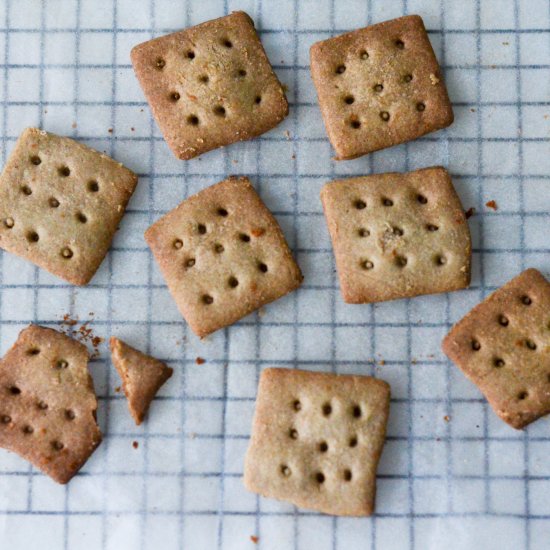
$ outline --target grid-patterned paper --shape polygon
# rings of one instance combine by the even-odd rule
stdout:
[[[542,0],[5,0],[0,3],[0,120],[3,162],[24,127],[33,126],[75,138],[108,154],[140,174],[139,185],[102,268],[87,287],[76,289],[10,254],[0,253],[0,350],[3,354],[30,321],[58,328],[64,315],[89,323],[95,334],[106,339],[113,334],[166,361],[175,371],[153,404],[149,418],[139,429],[133,424],[105,343],[90,365],[99,397],[99,422],[106,438],[80,473],[66,486],[58,486],[15,455],[0,450],[0,549],[172,550],[251,549],[265,550],[548,549],[550,542],[550,422],[543,418],[522,432],[513,430],[496,417],[474,386],[443,356],[439,344],[451,325],[494,289],[530,265],[550,276],[550,1]],[[327,517],[245,492],[241,479],[259,373],[267,366],[372,374],[391,383],[392,398],[388,437],[379,470],[376,516],[366,519]],[[332,252],[319,200],[320,187],[333,177],[419,168],[438,164],[449,167],[465,208],[477,209],[470,221],[473,237],[473,282],[467,291],[366,306],[345,305],[340,297]],[[143,239],[144,229],[184,198],[232,174],[248,175],[280,222],[306,277],[298,291],[200,343],[181,319]],[[287,87],[291,114],[278,128],[253,141],[232,145],[187,162],[177,161],[164,143],[131,69],[129,51],[136,43],[225,14],[243,8],[253,17],[277,74]],[[455,112],[455,123],[447,130],[352,161],[333,162],[309,72],[309,45],[347,30],[410,13],[422,14],[444,73]],[[497,211],[484,205],[496,200]]]

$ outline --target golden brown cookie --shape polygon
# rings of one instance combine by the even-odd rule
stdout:
[[[83,285],[89,282],[105,257],[115,232],[137,183],[136,175],[109,157],[72,140],[30,127],[22,133],[0,177],[0,247],[26,259],[73,284]]]
[[[178,207],[167,214],[146,231],[145,238],[155,257],[181,313],[196,334],[201,337],[233,323],[255,310],[293,291],[301,284],[303,277],[293,258],[280,227],[246,177],[230,177],[225,180],[202,191],[182,202]]]
[[[288,105],[283,89],[270,64],[250,17],[245,12],[235,12],[230,15],[203,23],[194,27],[143,43],[133,48],[131,56],[135,72],[166,142],[179,159],[189,159],[210,150],[261,135],[274,127],[288,115]]]
[[[333,245],[343,299],[349,303],[368,303],[449,291],[465,288],[469,285],[471,248],[469,228],[459,199],[454,189],[448,172],[443,167],[433,167],[406,173],[389,173],[332,181],[322,188],[321,197]]]
[[[351,159],[381,149],[405,142],[450,125],[453,121],[452,107],[441,74],[440,69],[421,18],[415,14],[377,24],[313,44],[310,51],[312,75],[327,133],[339,159]]]
[[[365,376],[342,375],[296,370],[268,368],[261,373],[251,439],[245,462],[244,482],[247,489],[267,497],[288,501],[297,506],[335,515],[366,516],[373,514],[376,486],[376,470],[384,443],[390,402],[390,388],[386,382]]]
[[[127,398],[130,412],[135,421],[136,425],[140,425],[148,411],[151,402],[160,388],[173,374],[173,370],[160,361],[133,348],[117,338],[111,336],[110,343],[113,364],[121,377],[123,390]]]
[[[33,464],[59,483],[67,483],[84,464],[99,444],[102,438],[96,419],[97,402],[93,382],[87,367],[89,355],[85,346],[71,338],[52,329],[32,325],[21,332],[17,341],[0,362],[0,446],[16,453]]]
[[[550,284],[541,273],[534,269],[527,269],[488,297],[455,325],[443,341],[443,351],[483,393],[496,413],[506,422],[516,429],[520,429],[550,412]]]

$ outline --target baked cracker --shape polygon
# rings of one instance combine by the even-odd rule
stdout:
[[[30,261],[72,284],[81,285],[88,283],[100,265],[108,250],[115,232],[137,183],[136,175],[116,161],[73,140],[30,127],[21,134],[0,177],[0,247]]]
[[[128,401],[129,410],[137,425],[141,424],[153,399],[160,388],[173,374],[173,370],[160,361],[139,351],[117,338],[111,336],[110,343],[112,361],[122,380],[122,387]]]
[[[255,310],[289,293],[301,284],[303,277],[293,258],[279,225],[262,201],[246,177],[231,177],[194,195],[159,220],[146,231],[145,238],[157,261],[164,277],[181,313],[196,334],[201,337],[233,323]]]
[[[550,284],[537,269],[527,269],[489,296],[454,326],[444,340],[442,346],[444,352],[482,392],[497,415],[514,428],[520,429],[550,412]]]
[[[190,159],[210,150],[261,135],[274,127],[288,115],[288,104],[281,84],[275,75],[250,18],[246,13],[240,11],[193,27],[140,44],[132,49],[131,57],[135,72],[164,138],[177,158]]]
[[[287,369],[270,368],[263,371],[260,379],[251,439],[245,462],[244,482],[247,489],[265,496],[287,501],[297,506],[335,515],[365,516],[373,514],[376,484],[376,470],[384,442],[390,402],[390,388],[386,382],[365,376],[342,375]]]
[[[67,483],[84,464],[102,440],[102,436],[96,421],[97,402],[93,382],[87,368],[89,353],[83,344],[55,330],[35,325],[31,325],[21,332],[15,344],[0,361],[0,446],[16,453],[59,483]]]
[[[368,303],[462,289],[469,285],[471,248],[469,228],[459,199],[454,189],[448,172],[443,167],[433,167],[406,173],[389,173],[332,181],[322,188],[321,197],[329,230],[332,240],[343,299],[349,303]]]
[[[327,133],[339,159],[352,159],[371,152],[412,140],[426,134],[449,126],[453,121],[452,108],[437,61],[421,17],[417,15],[410,15],[377,24],[313,44],[310,51],[311,71]]]

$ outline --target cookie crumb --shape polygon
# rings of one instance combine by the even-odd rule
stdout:
[[[251,534],[250,539],[254,544],[257,544],[259,540],[259,537],[257,536],[252,535]]]
[[[131,127],[131,131],[134,132],[135,130],[135,128],[133,127]]]
[[[492,209],[496,211],[497,209],[498,211],[498,206],[495,200],[491,200],[486,203],[486,205],[487,207]]]
[[[445,422],[449,422],[450,421],[450,417],[449,415],[445,415],[443,418]]]
[[[71,126],[73,129],[77,128],[77,123],[75,122],[73,122]]]
[[[476,112],[476,109],[474,108],[470,108],[470,110],[472,113]]]
[[[109,128],[108,131],[108,133],[112,134],[113,132],[113,128]]]
[[[440,79],[434,74],[432,73],[428,76],[430,76],[430,78],[432,85],[437,85],[440,81]]]
[[[291,138],[291,136],[289,130],[285,130],[284,133],[285,137],[290,140]]]
[[[139,445],[138,441],[133,441],[132,445],[134,449],[138,449]]]
[[[471,207],[465,212],[465,216],[467,220],[475,214],[475,208],[473,207]]]
[[[383,359],[379,361],[379,365],[382,366],[384,366],[386,364],[385,359],[384,361]]]
[[[200,357],[196,357],[196,359],[195,361],[197,365],[201,365],[205,363],[206,362],[204,358]]]
[[[116,388],[115,386],[115,391],[116,393],[120,393],[121,389],[121,386],[117,386]]]

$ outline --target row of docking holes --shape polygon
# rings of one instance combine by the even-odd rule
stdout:
[[[523,341],[516,342],[518,346],[522,346],[531,351],[536,351],[538,346],[534,341],[529,338],[525,338]],[[506,363],[503,357],[495,356],[492,359],[492,367],[499,369],[505,367]],[[503,314],[498,314],[497,321],[500,326],[505,328],[509,326],[510,322],[507,316]],[[475,337],[471,339],[471,347],[474,352],[479,352],[482,348],[482,343]],[[533,304],[532,298],[525,294],[518,298],[522,304],[527,307]],[[522,389],[516,397],[518,401],[524,400],[529,396],[528,391]],[[547,375],[547,382],[550,383],[550,372]],[[550,330],[550,323],[548,323],[548,327]]]
[[[225,118],[227,114],[226,108],[222,105],[216,104],[212,110],[215,115],[221,118]],[[186,123],[192,126],[197,126],[201,123],[199,117],[195,114],[191,114],[187,116]],[[161,56],[155,59],[155,67],[162,72],[166,66],[166,62]],[[242,67],[234,72],[235,79],[240,80],[244,79],[247,75],[247,71]],[[194,51],[189,49],[184,53],[183,58],[191,62],[197,57]],[[176,91],[170,92],[168,97],[171,102],[176,103],[181,99],[180,93]],[[233,49],[233,44],[228,38],[223,38],[220,42],[222,46],[228,49]],[[210,79],[207,74],[200,74],[197,80],[202,84],[208,84]],[[256,95],[254,98],[254,104],[259,105],[262,101],[261,95]]]
[[[362,411],[360,406],[356,404],[350,408],[350,414],[352,418],[357,419],[362,418]],[[325,402],[320,409],[324,417],[330,417],[333,411],[332,406],[329,402]],[[323,484],[326,478],[324,472],[318,471],[313,474],[313,479],[319,484]],[[317,450],[323,454],[329,452],[329,446],[327,442],[323,440],[317,444]],[[290,467],[286,464],[280,464],[280,473],[285,477],[290,477],[292,473]],[[343,480],[348,482],[352,480],[352,472],[348,467],[342,471],[342,476]],[[358,444],[358,439],[356,435],[352,435],[348,441],[348,447],[355,448]],[[291,428],[288,433],[290,439],[295,440],[299,440],[299,433],[295,428]],[[292,402],[292,407],[295,412],[302,411],[302,403],[297,399]]]
[[[239,280],[233,274],[227,279],[227,286],[232,289],[239,287]],[[188,257],[184,262],[184,268],[187,270],[196,266],[196,258],[192,257]],[[215,299],[209,294],[203,294],[201,297],[201,302],[206,305],[212,305]],[[267,264],[261,261],[257,261],[257,267],[259,272],[263,274],[267,273],[269,269]],[[225,247],[220,243],[214,243],[213,248],[215,254],[221,254],[225,251]],[[251,239],[250,235],[243,233],[239,233],[238,236],[239,241],[246,243],[250,243]],[[183,241],[177,237],[172,244],[173,248],[180,251],[183,247]],[[197,233],[204,236],[207,232],[207,228],[205,224],[199,223],[197,226]],[[216,210],[218,216],[225,217],[229,215],[228,211],[224,208],[221,207]],[[262,232],[255,236],[260,236],[264,233]]]
[[[447,264],[447,259],[443,254],[438,254],[433,257],[435,265],[441,266]],[[370,260],[364,259],[360,261],[360,267],[366,270],[370,270],[374,268],[374,263]],[[361,211],[367,207],[367,203],[361,199],[356,199],[353,203],[354,208]],[[368,229],[362,227],[357,230],[357,235],[361,238],[369,237],[371,233]],[[395,259],[395,263],[400,267],[405,267],[407,264],[407,258],[403,256],[397,256]],[[394,201],[386,197],[381,197],[381,205],[385,207],[390,207],[394,206]],[[419,204],[424,205],[428,203],[428,199],[423,194],[416,194],[415,199]],[[426,231],[433,233],[439,231],[439,226],[429,223],[425,225]],[[404,229],[397,227],[392,228],[394,234],[398,236],[404,236]]]
[[[26,234],[26,238],[29,243],[37,243],[40,239],[38,232],[34,230],[29,230]],[[74,256],[74,252],[70,247],[66,246],[61,249],[60,254],[65,259],[70,259]],[[95,180],[90,180],[87,184],[87,188],[90,193],[97,193],[99,190],[99,183]],[[6,229],[12,229],[15,225],[15,221],[13,217],[7,217],[2,221],[3,225]],[[85,225],[88,221],[87,216],[80,211],[75,213],[75,219],[80,223]],[[55,209],[61,206],[60,201],[55,197],[48,198],[48,207]],[[71,172],[69,167],[65,166],[58,167],[58,172],[61,177],[69,177]],[[26,196],[30,196],[34,193],[30,186],[25,184],[20,187],[21,193]],[[40,157],[35,155],[30,158],[30,163],[36,166],[40,165],[42,161]]]
[[[349,116],[349,124],[353,129],[357,129],[361,128],[361,122],[356,115]],[[351,105],[355,103],[355,97],[349,93],[343,96],[343,102],[347,105]],[[376,94],[382,93],[384,89],[384,84],[380,82],[373,84],[372,89]],[[336,67],[334,71],[336,75],[343,75],[347,69],[345,64],[341,64]],[[401,79],[403,83],[407,84],[413,81],[413,74],[409,73],[405,73]],[[382,120],[386,122],[390,120],[391,116],[388,111],[380,111],[379,115]],[[403,41],[397,38],[393,43],[397,49],[401,50],[405,49],[405,45]],[[359,51],[359,58],[365,61],[369,59],[369,53],[364,49]],[[420,100],[415,106],[418,112],[422,112],[426,110],[426,104]]]
[[[6,388],[8,395],[14,398],[16,398],[20,396],[22,392],[20,388],[15,385],[11,385]],[[65,369],[69,367],[68,362],[64,359],[59,359],[53,363],[52,368],[59,370]],[[6,426],[12,423],[12,417],[8,414],[0,414],[0,426]],[[57,440],[52,440],[50,443],[51,448],[56,451],[60,451],[64,448],[64,444]],[[65,409],[64,416],[67,421],[73,421],[76,417],[75,412],[71,409]],[[26,435],[31,435],[34,433],[34,429],[30,424],[26,424],[21,427],[21,431]],[[45,413],[48,409],[48,404],[41,400],[36,403],[37,409]],[[34,356],[40,354],[40,349],[33,347],[26,351],[27,355]]]

